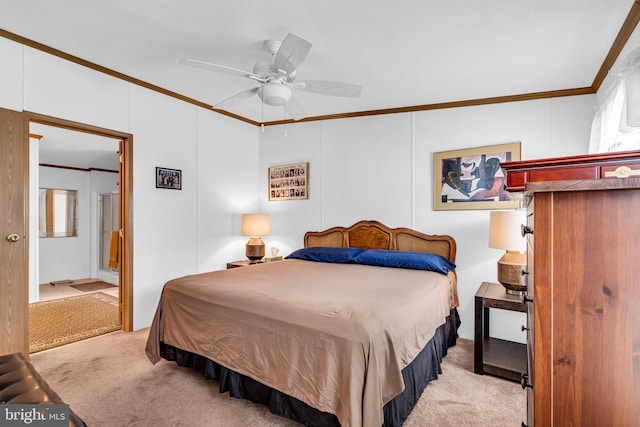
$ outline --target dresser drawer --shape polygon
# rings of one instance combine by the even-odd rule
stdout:
[[[528,183],[569,180],[595,180],[617,178],[624,178],[640,174],[640,151],[634,151],[583,155],[560,158],[540,159],[502,163],[501,167],[506,175],[506,191],[524,191]]]

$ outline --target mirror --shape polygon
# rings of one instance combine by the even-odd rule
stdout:
[[[77,202],[78,194],[77,190],[68,190],[40,188],[39,193],[40,219],[39,217],[39,237],[77,237]]]

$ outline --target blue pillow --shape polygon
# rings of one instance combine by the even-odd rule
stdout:
[[[332,247],[309,247],[296,250],[285,258],[290,260],[290,258],[321,262],[336,263],[350,263],[355,256],[364,250],[360,248]]]
[[[355,257],[352,262],[360,264],[388,267],[425,270],[438,272],[446,274],[451,270],[455,269],[455,264],[442,256],[430,253],[412,252],[385,250],[366,250]]]

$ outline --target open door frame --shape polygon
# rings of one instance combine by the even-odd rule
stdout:
[[[120,241],[121,259],[119,273],[120,290],[119,295],[121,328],[125,331],[133,331],[132,262],[132,152],[133,138],[131,134],[79,123],[31,112],[21,112],[0,108],[0,183],[1,191],[0,229],[0,355],[18,352],[29,355],[28,299],[29,285],[28,250],[30,238],[38,238],[29,234],[29,122],[35,122],[82,132],[120,139],[120,165],[119,170],[120,192],[120,221],[121,237]]]
[[[132,167],[133,161],[132,156],[133,134],[108,129],[62,119],[31,112],[25,112],[30,122],[38,123],[101,136],[120,139],[119,156],[119,171],[120,227],[120,240],[119,297],[120,322],[123,331],[133,331],[133,291],[132,286],[133,282],[132,247]],[[24,145],[28,157],[28,134]],[[28,277],[25,285],[28,289]]]

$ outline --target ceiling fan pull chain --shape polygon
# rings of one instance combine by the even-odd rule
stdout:
[[[284,127],[284,135],[286,138],[287,134],[287,126],[286,122],[287,114],[287,104],[289,103],[285,103],[284,106],[284,118],[285,122]]]

